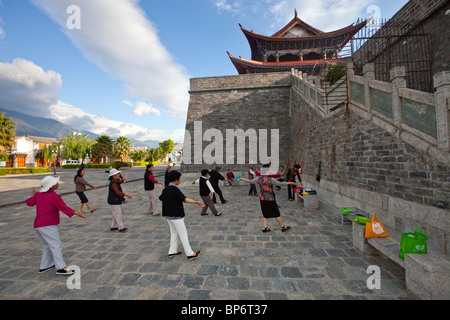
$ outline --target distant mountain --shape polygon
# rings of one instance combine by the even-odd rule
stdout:
[[[31,136],[55,138],[59,139],[62,137],[70,135],[74,132],[78,132],[79,130],[73,128],[69,126],[63,124],[53,119],[32,116],[28,115],[15,111],[7,110],[0,107],[0,113],[6,113],[6,117],[11,117],[16,123],[16,136],[22,136],[27,135]],[[82,134],[87,135],[92,139],[98,138],[98,135],[94,133],[87,131],[80,131]]]
[[[155,140],[137,141],[139,140],[130,139],[130,138],[128,139],[132,142],[133,146],[138,147],[144,147],[155,148],[159,147],[159,145],[160,141]]]
[[[70,135],[74,132],[78,132],[79,130],[66,125],[56,120],[47,118],[31,116],[15,111],[4,109],[0,107],[0,113],[6,113],[5,117],[10,117],[15,122],[16,130],[16,136],[22,136],[27,135],[32,136],[54,138],[60,139],[62,137]],[[154,140],[142,141],[134,140],[129,138],[135,147],[149,147],[154,148],[159,146],[159,141]],[[91,139],[96,139],[99,135],[89,131],[80,131],[83,135],[87,135]]]

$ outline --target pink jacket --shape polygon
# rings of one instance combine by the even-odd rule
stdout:
[[[36,217],[34,221],[34,228],[37,228],[54,225],[58,225],[60,222],[60,211],[61,211],[71,218],[76,210],[72,209],[65,204],[60,195],[58,195],[54,190],[50,190],[44,193],[37,192],[31,197],[26,200],[26,204],[29,206],[36,206]]]

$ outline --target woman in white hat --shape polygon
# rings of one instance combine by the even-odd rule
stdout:
[[[123,192],[121,185],[122,181],[120,179],[120,171],[116,169],[112,169],[109,173],[109,179],[110,181],[107,201],[110,206],[113,218],[111,225],[111,231],[115,230],[119,230],[119,232],[125,232],[129,229],[125,227],[122,221],[122,216],[121,205],[124,201],[126,197],[132,199],[132,196]]]
[[[72,275],[74,271],[68,269],[63,257],[61,241],[59,235],[58,225],[60,224],[60,211],[71,217],[74,215],[84,218],[86,218],[83,212],[74,210],[67,206],[62,199],[55,191],[59,186],[59,177],[46,176],[41,182],[41,189],[37,193],[35,188],[32,189],[33,195],[25,201],[28,206],[36,206],[36,217],[34,221],[34,227],[43,247],[43,255],[41,261],[39,273],[41,273],[56,268],[56,274],[61,275]]]

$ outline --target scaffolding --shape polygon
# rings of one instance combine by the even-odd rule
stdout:
[[[341,52],[341,56],[351,57],[354,61],[356,74],[362,75],[362,68],[365,63],[373,63],[375,66],[375,79],[386,82],[390,82],[390,71],[393,67],[400,66],[405,66],[406,70],[406,79],[408,88],[429,92],[433,90],[432,80],[431,51],[431,35],[424,32],[423,27],[415,21],[404,21],[381,19],[373,19],[352,38],[346,48]]]

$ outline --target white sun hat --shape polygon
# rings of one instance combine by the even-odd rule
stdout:
[[[60,179],[60,177],[46,176],[48,177],[43,178],[41,182],[41,187],[40,192],[44,193],[45,192],[49,191],[52,187],[59,183]]]
[[[109,176],[110,177],[111,177],[119,173],[120,173],[122,172],[116,169],[112,169],[111,171],[110,169]]]

